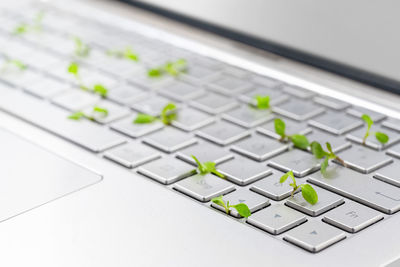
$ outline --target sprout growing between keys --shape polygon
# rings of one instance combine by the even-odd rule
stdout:
[[[78,63],[74,62],[72,62],[68,67],[68,72],[74,76],[78,82],[79,86],[82,90],[89,91],[98,94],[103,97],[106,97],[108,93],[108,89],[104,86],[101,84],[96,84],[92,86],[94,87],[88,87],[83,84],[79,71],[80,67]]]
[[[176,111],[176,105],[173,103],[169,103],[162,109],[160,117],[153,116],[148,114],[139,113],[133,122],[133,123],[138,124],[144,124],[151,123],[155,121],[160,120],[166,125],[170,125],[173,120],[176,119],[177,114]]]
[[[292,179],[292,183],[290,183],[290,185],[293,189],[291,195],[291,197],[293,197],[295,192],[300,189],[303,197],[307,202],[313,205],[317,203],[318,201],[318,197],[317,193],[311,185],[307,184],[305,184],[297,185],[296,180],[292,171],[289,171],[280,178],[280,183],[284,183],[289,177]]]
[[[106,53],[107,55],[122,59],[126,59],[132,61],[137,62],[139,61],[139,57],[137,53],[134,52],[132,48],[128,46],[123,50],[108,50]]]
[[[264,96],[258,95],[253,98],[256,100],[257,104],[258,105],[256,105],[258,109],[269,109],[270,107],[270,97],[268,96]]]
[[[295,147],[305,150],[310,146],[308,139],[303,135],[297,134],[291,135],[287,135],[285,131],[286,130],[286,126],[283,120],[277,118],[274,122],[275,132],[281,137],[280,140],[282,142],[291,141]]]
[[[74,37],[74,41],[75,45],[74,54],[78,57],[88,57],[90,53],[91,49],[89,45],[85,43],[78,37]]]
[[[245,218],[249,218],[247,217],[251,216],[251,212],[247,205],[243,203],[241,203],[234,205],[230,205],[229,201],[225,202],[223,199],[223,198],[222,194],[221,196],[213,198],[211,201],[216,204],[223,207],[224,208],[226,213],[229,214],[231,208],[234,208],[239,214],[241,216]]]
[[[225,176],[221,173],[216,170],[216,163],[212,162],[207,162],[201,163],[195,156],[191,155],[192,158],[194,159],[198,166],[198,171],[200,175],[205,175],[209,173],[212,173],[216,175],[221,178],[225,178]]]
[[[332,159],[336,160],[341,164],[346,167],[346,163],[339,157],[333,152],[331,144],[328,142],[326,142],[326,146],[328,151],[326,151],[322,148],[321,144],[315,141],[313,141],[310,146],[311,147],[311,151],[317,159],[324,159],[321,165],[321,173],[324,174],[326,173],[326,170],[329,165],[329,160]]]
[[[91,113],[89,114],[86,113],[81,111],[76,112],[67,117],[72,120],[79,120],[83,118],[86,118],[90,120],[95,121],[96,119],[96,115],[98,115],[102,117],[103,118],[107,117],[109,112],[108,111],[107,109],[99,107],[100,106],[94,106]]]
[[[365,114],[363,114],[361,118],[364,120],[367,125],[367,129],[363,139],[363,145],[367,144],[366,143],[366,141],[370,134],[370,130],[373,124],[373,121],[369,115]],[[387,143],[389,141],[389,137],[384,133],[380,132],[375,132],[375,136],[378,141],[383,145]]]
[[[18,70],[22,71],[26,70],[27,66],[27,65],[22,62],[22,61],[15,59],[10,58],[9,56],[5,55],[4,58],[5,58],[3,64],[2,69],[1,67],[1,72],[4,72],[9,69],[8,68],[12,66],[16,68]]]
[[[160,77],[166,74],[175,77],[184,72],[187,70],[187,61],[184,59],[179,59],[173,62],[167,62],[164,64],[158,67],[153,68],[148,70],[148,76],[153,78]]]
[[[42,29],[42,22],[45,15],[44,11],[41,11],[37,13],[33,20],[31,24],[26,23],[24,22],[19,24],[14,28],[13,33],[16,35],[21,35],[31,31],[40,32]]]

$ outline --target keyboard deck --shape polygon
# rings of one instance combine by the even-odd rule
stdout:
[[[138,33],[133,28],[131,32],[65,11],[58,6],[41,6],[37,4],[11,9],[0,9],[0,66],[4,64],[6,57],[24,62],[28,67],[23,71],[8,68],[0,72],[0,109],[68,140],[147,179],[151,179],[209,208],[211,212],[225,212],[209,201],[213,198],[222,195],[232,203],[246,203],[253,214],[246,220],[233,211],[230,217],[243,223],[243,227],[253,227],[272,237],[283,240],[314,253],[359,234],[368,234],[368,228],[377,227],[382,219],[388,219],[400,209],[400,121],[376,112],[335,99],[317,94],[304,88],[254,73]],[[306,135],[310,141],[330,142],[334,150],[346,162],[347,168],[332,162],[329,168],[329,178],[323,177],[319,171],[321,161],[315,159],[311,153],[293,148],[289,145],[281,142],[274,129],[274,118],[281,118],[286,122],[288,134],[300,133]],[[311,183],[319,194],[319,203],[310,206],[298,193],[292,199],[290,186],[279,183],[279,179],[287,170],[292,170],[300,183]],[[148,124],[132,124],[133,119],[140,112],[159,116],[161,108],[168,102],[177,103],[179,116],[168,127],[159,122]],[[106,98],[78,89],[76,81],[66,70],[71,61],[80,62],[85,84],[101,83],[110,90]],[[176,77],[166,76],[151,79],[147,74],[148,69],[181,58],[188,62],[188,70]],[[390,136],[390,142],[383,147],[372,138],[363,147],[364,124],[360,116],[368,113],[375,122],[373,131],[381,130]],[[109,115],[105,118],[75,121],[67,118],[72,112],[89,110],[95,105],[107,108]],[[195,155],[201,162],[214,161],[226,180],[211,174],[203,176],[195,173],[196,165],[190,155]],[[40,32],[34,31],[16,35],[12,33],[20,23],[30,23],[42,10],[44,15]],[[139,56],[139,62],[132,62],[107,55],[107,50],[120,49],[130,45]],[[91,46],[90,56],[79,58],[74,57],[74,37],[78,37]],[[272,111],[250,108],[256,95],[267,95],[271,97]]]

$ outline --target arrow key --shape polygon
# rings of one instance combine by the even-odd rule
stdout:
[[[305,222],[307,220],[305,216],[301,213],[290,208],[284,205],[278,204],[262,210],[254,214],[246,220],[250,224],[268,232],[274,235],[277,235],[282,233]]]
[[[310,221],[290,231],[285,235],[284,240],[294,244],[314,253],[318,252],[333,244],[342,240],[347,237],[344,232],[326,224],[322,222],[318,221]]]

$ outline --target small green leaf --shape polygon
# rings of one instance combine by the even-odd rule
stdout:
[[[14,28],[13,33],[16,35],[21,35],[27,32],[29,27],[29,25],[25,23],[22,23],[18,25]]]
[[[245,218],[249,218],[247,217],[251,216],[251,212],[247,205],[243,203],[239,203],[239,204],[229,206],[236,209],[240,216],[244,217]]]
[[[389,140],[388,134],[387,136],[385,133],[380,132],[376,132],[375,135],[376,139],[382,144],[386,144]]]
[[[90,50],[90,46],[84,43],[83,42],[79,37],[74,37],[75,46],[75,50],[74,52],[76,56],[81,57],[85,57],[89,56]]]
[[[257,95],[255,98],[257,102],[257,108],[260,109],[269,109],[270,107],[270,97],[268,96],[263,96]]]
[[[220,178],[224,178],[225,176],[216,170],[216,163],[212,162],[207,162],[201,163],[195,156],[191,155],[191,156],[195,161],[198,166],[199,173],[202,175],[209,174],[207,173],[212,173],[220,177]]]
[[[326,146],[329,152],[334,155],[334,152],[333,152],[331,144],[328,142],[326,142]]]
[[[295,147],[305,150],[309,147],[309,142],[307,138],[303,135],[296,134],[291,136],[290,135],[290,140],[291,140]]]
[[[293,173],[294,172],[290,171],[286,173],[280,178],[280,183],[284,183],[287,179],[289,177],[295,178],[294,177]]]
[[[318,201],[318,197],[317,193],[311,185],[307,184],[303,184],[301,185],[300,185],[303,198],[308,202],[313,205],[317,203]]]
[[[314,141],[310,144],[312,154],[318,159],[321,159],[326,156],[326,152],[324,151],[322,147],[318,142]]]
[[[222,194],[221,196],[213,198],[214,199],[211,199],[212,202],[220,206],[224,207],[226,213],[229,214],[229,208],[225,203],[223,199],[223,198]]]
[[[68,72],[74,75],[74,76],[78,76],[79,68],[79,64],[75,62],[72,62],[68,67]]]
[[[93,108],[93,112],[96,112],[102,114],[103,117],[107,117],[109,113],[107,109],[99,107],[100,106],[94,106]]]
[[[372,124],[373,126],[373,121],[369,115],[365,114],[364,113],[361,117],[367,124],[368,128],[371,128]]]
[[[138,124],[145,124],[154,122],[157,118],[153,116],[146,114],[139,113],[133,122],[133,123]]]
[[[157,68],[153,68],[153,69],[148,70],[148,76],[151,77],[160,77],[162,76],[162,72],[161,70]]]
[[[283,138],[286,136],[285,131],[286,126],[284,122],[280,119],[278,118],[274,120],[274,124],[275,130],[276,133]]]
[[[126,47],[124,53],[124,58],[128,59],[129,60],[137,62],[139,59],[138,55],[137,54],[133,52],[132,48],[128,47]]]
[[[80,112],[76,112],[68,116],[68,119],[75,120],[79,120],[85,117],[85,114],[83,112],[79,111]]]
[[[161,115],[161,119],[164,124],[169,125],[173,119],[174,120],[176,117],[176,105],[173,103],[168,103],[162,110]]]
[[[326,173],[326,170],[329,164],[329,157],[325,157],[324,161],[321,163],[321,173],[324,174]]]
[[[93,88],[93,92],[94,92],[102,96],[102,97],[106,97],[108,93],[108,89],[106,88],[101,84],[95,84]]]

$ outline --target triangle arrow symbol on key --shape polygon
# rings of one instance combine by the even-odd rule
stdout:
[[[239,202],[242,203],[246,201],[246,200],[239,199]]]
[[[318,235],[318,234],[315,230],[311,232],[309,233],[313,235]]]
[[[280,218],[281,216],[279,214],[275,214],[274,218]]]

